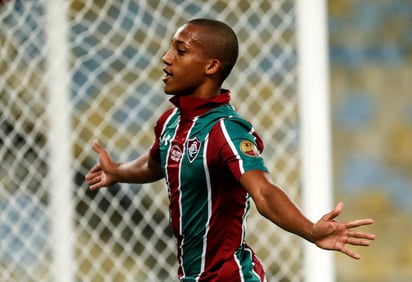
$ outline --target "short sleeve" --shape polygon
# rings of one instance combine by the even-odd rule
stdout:
[[[213,130],[211,136],[213,138],[212,142],[215,142],[215,149],[218,154],[219,159],[227,166],[237,180],[239,180],[241,175],[250,170],[259,170],[268,171],[264,163],[261,153],[263,150],[263,143],[258,135],[254,130],[250,123],[240,118],[228,118],[220,121]]]
[[[160,151],[160,138],[166,124],[167,118],[173,113],[173,109],[170,109],[164,113],[160,117],[157,122],[154,128],[155,139],[154,142],[151,147],[149,152],[152,159],[159,163],[161,162]]]

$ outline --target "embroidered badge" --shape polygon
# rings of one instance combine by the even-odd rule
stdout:
[[[182,152],[178,145],[173,145],[170,152],[170,158],[174,161],[179,162],[181,158],[182,154]]]
[[[197,137],[195,137],[193,138],[188,140],[187,144],[186,142],[187,150],[187,156],[190,163],[192,163],[199,153],[201,145],[201,143]]]
[[[248,140],[242,140],[240,144],[240,151],[249,156],[256,157],[260,155],[260,154],[255,144],[252,142]]]

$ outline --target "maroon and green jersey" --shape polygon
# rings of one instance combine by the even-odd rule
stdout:
[[[230,93],[226,91],[210,101],[192,97],[176,96],[170,100],[176,107],[165,112],[158,121],[155,128],[156,140],[150,151],[152,158],[161,163],[168,189],[170,204],[170,217],[173,230],[177,240],[177,251],[179,266],[178,274],[180,281],[266,281],[262,265],[251,249],[245,244],[245,234],[246,218],[250,204],[250,197],[239,181],[241,174],[251,170],[262,170],[267,171],[260,153],[263,149],[263,144],[251,125],[238,114],[230,104]]]

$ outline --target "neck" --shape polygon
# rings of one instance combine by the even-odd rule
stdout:
[[[221,94],[216,97],[212,98],[206,100],[202,98],[191,96],[174,96],[169,100],[178,108],[183,119],[192,118],[201,115],[210,110],[218,106],[225,104],[229,104],[230,100],[230,91],[222,89]]]
[[[220,84],[216,84],[212,83],[214,84],[203,84],[202,86],[198,88],[190,94],[188,96],[199,98],[203,99],[208,100],[212,99],[218,96],[221,92],[221,86]]]

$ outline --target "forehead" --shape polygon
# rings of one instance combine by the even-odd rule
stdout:
[[[203,36],[204,37],[202,29],[198,26],[189,24],[186,24],[178,28],[172,39],[173,43],[184,44],[188,46],[188,47],[192,46],[197,47],[203,47],[202,40]]]

